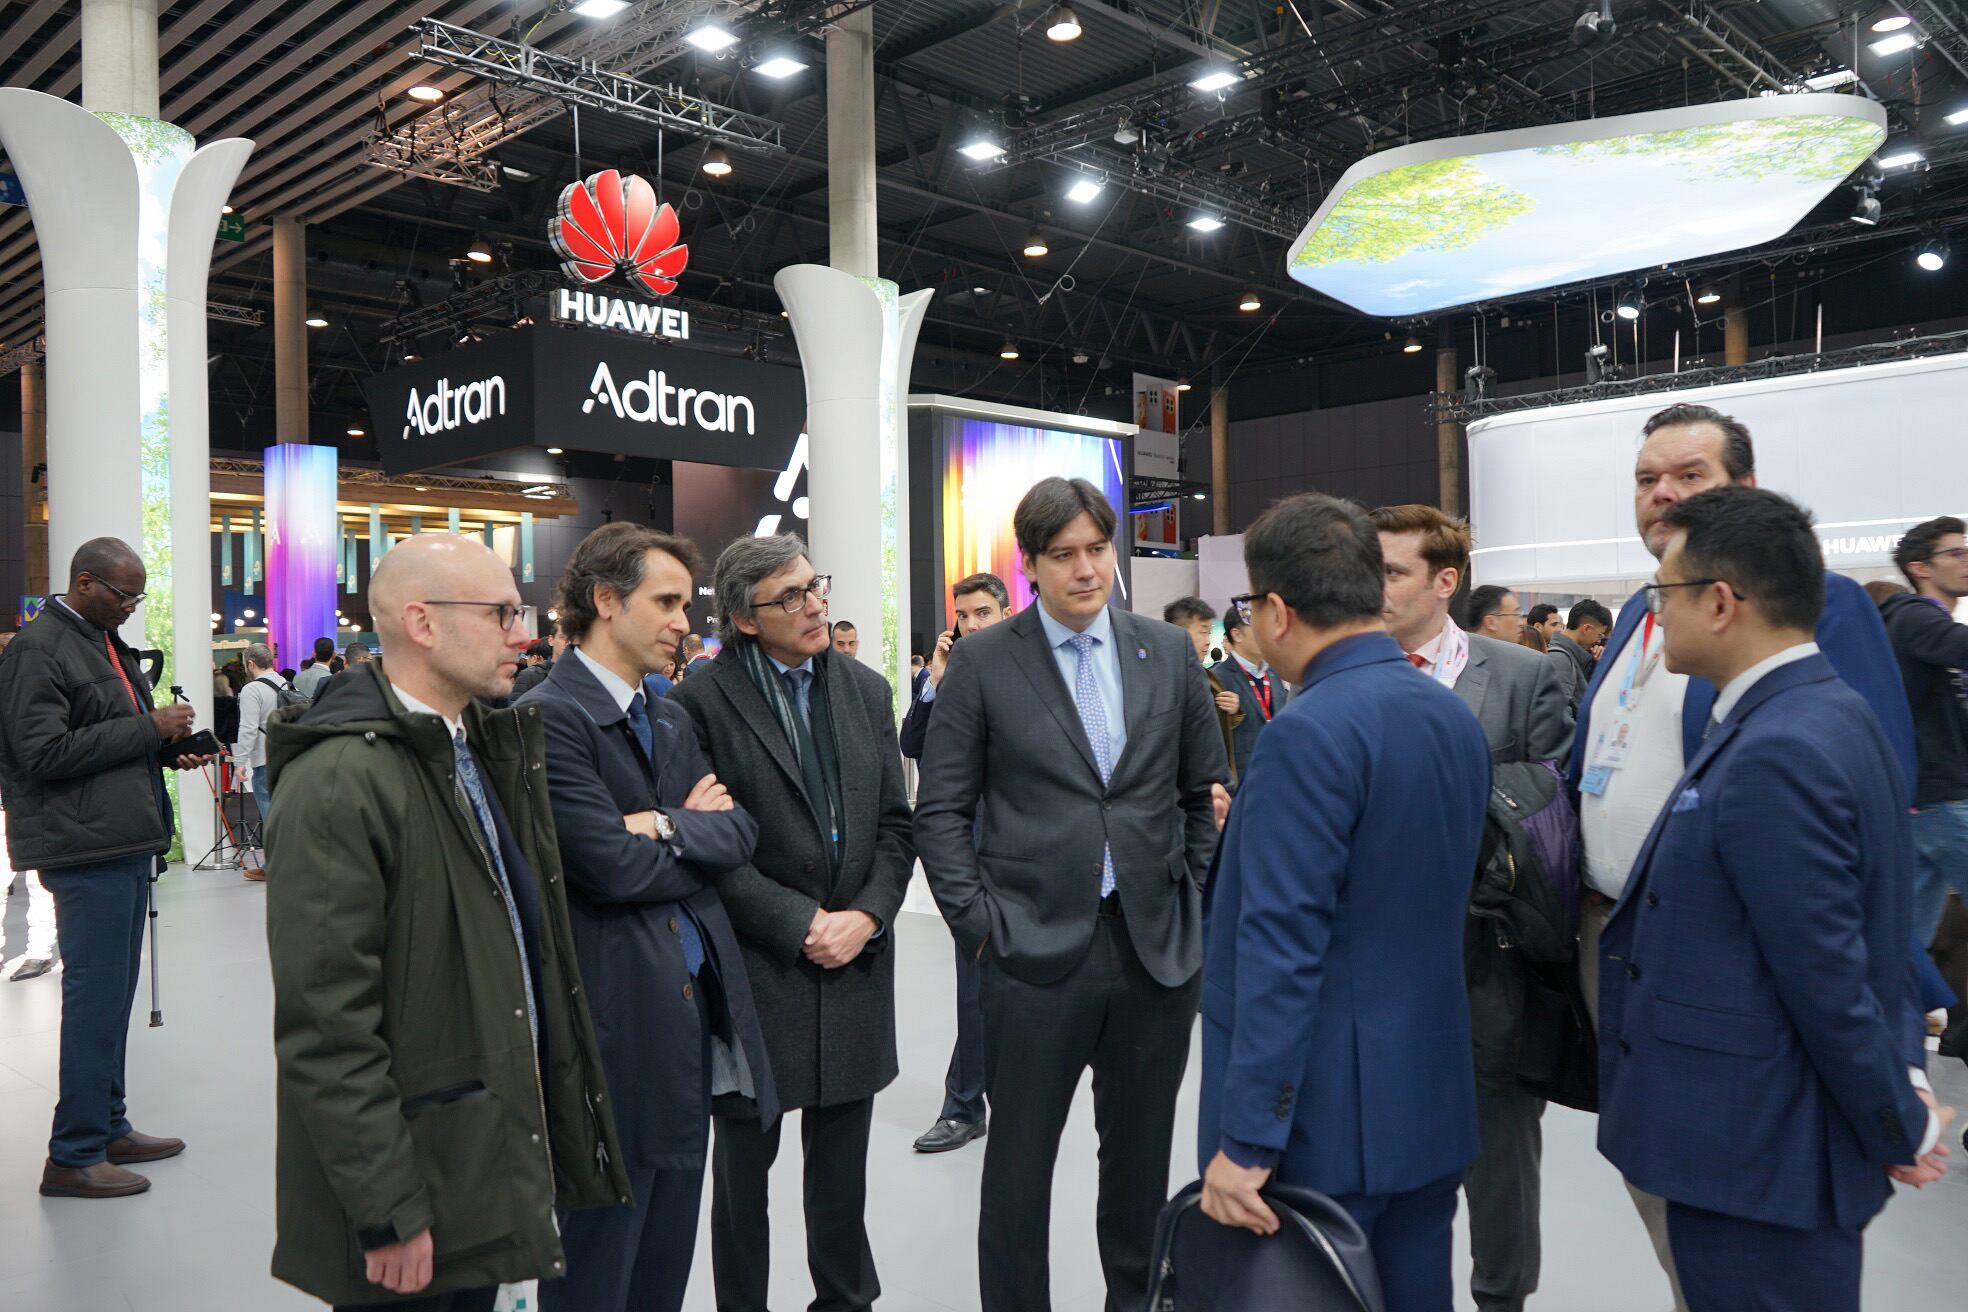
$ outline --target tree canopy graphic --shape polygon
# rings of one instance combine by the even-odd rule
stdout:
[[[1762,180],[1837,181],[1848,175],[1866,159],[1883,139],[1883,131],[1870,121],[1848,116],[1809,115],[1747,121],[1537,148],[1539,155],[1582,162],[1643,158],[1653,164],[1671,164],[1693,175],[1723,180]]]
[[[1456,250],[1470,245],[1535,208],[1534,198],[1489,179],[1472,157],[1464,156],[1403,166],[1352,185],[1294,258],[1294,268],[1310,268],[1343,262],[1383,264],[1411,254]]]

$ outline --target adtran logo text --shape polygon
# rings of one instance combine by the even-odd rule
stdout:
[[[561,289],[556,293],[553,303],[553,318],[558,322],[583,325],[634,333],[648,337],[688,340],[690,336],[690,316],[685,311],[588,291]]]
[[[413,388],[408,396],[402,438],[407,441],[414,432],[422,437],[449,431],[507,413],[506,385],[502,375],[457,387],[447,379],[441,379],[431,393],[425,394]]]
[[[606,362],[599,362],[590,387],[591,395],[581,408],[585,415],[604,405],[619,419],[677,427],[692,426],[711,432],[756,434],[755,406],[749,397],[671,385],[665,371],[651,369],[645,378],[635,378],[618,387]]]

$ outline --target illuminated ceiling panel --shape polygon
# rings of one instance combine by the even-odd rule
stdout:
[[[1784,235],[1875,151],[1886,137],[1885,110],[1870,100],[1848,95],[1810,94],[1755,99],[1422,143],[1379,153],[1350,167],[1288,254],[1293,279],[1365,312],[1388,317],[1412,316],[1752,246]]]

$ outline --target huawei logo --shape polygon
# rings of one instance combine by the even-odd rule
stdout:
[[[616,170],[606,170],[564,189],[551,231],[552,245],[563,258],[563,271],[590,284],[617,272],[658,296],[676,291],[676,279],[688,264],[688,247],[676,244],[680,228],[672,206],[659,202],[651,185],[639,176],[624,177]]]

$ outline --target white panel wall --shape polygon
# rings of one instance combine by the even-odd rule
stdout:
[[[1168,603],[1185,596],[1198,595],[1198,566],[1195,560],[1138,556],[1129,561],[1133,590],[1128,606],[1134,613],[1158,619]],[[1221,612],[1227,598],[1206,599],[1214,610]]]

